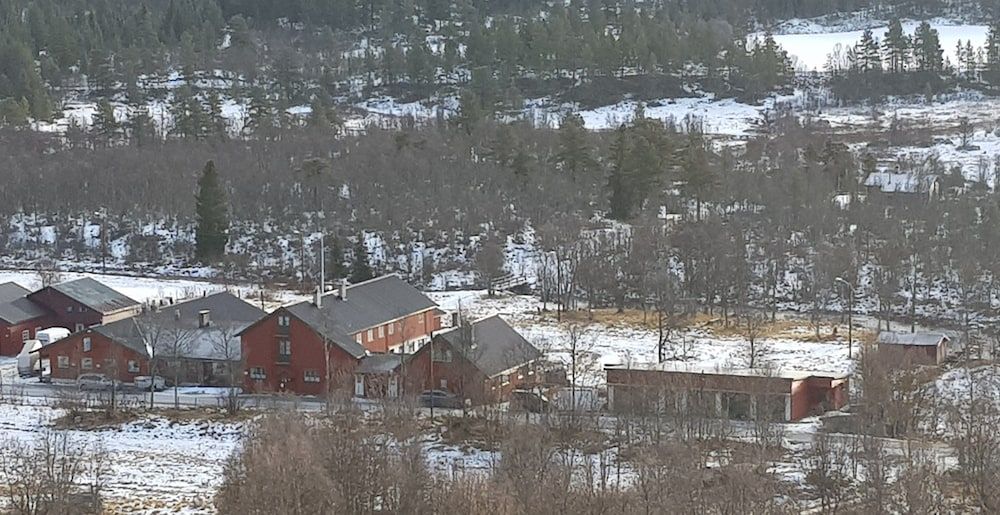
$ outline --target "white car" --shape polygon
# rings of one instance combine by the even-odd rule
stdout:
[[[139,390],[144,391],[149,391],[151,387],[156,391],[162,391],[166,389],[166,382],[164,378],[160,376],[135,376],[134,386]]]
[[[105,391],[110,390],[115,387],[115,384],[108,378],[102,374],[82,374],[78,377],[77,382],[78,388],[82,391]]]

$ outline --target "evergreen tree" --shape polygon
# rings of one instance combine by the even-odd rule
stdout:
[[[616,130],[613,142],[610,146],[608,159],[611,169],[608,186],[610,191],[609,203],[610,207],[609,217],[615,220],[626,221],[632,218],[634,198],[631,189],[628,166],[628,158],[630,150],[628,142],[628,129],[623,125]]]
[[[701,206],[706,197],[712,190],[717,181],[711,161],[711,156],[709,148],[700,131],[690,131],[688,137],[688,141],[682,152],[680,163],[681,179],[685,184],[684,188],[690,196],[695,199],[696,207],[696,219],[700,221],[701,217]]]
[[[351,269],[349,279],[351,283],[359,283],[373,278],[374,274],[368,261],[368,255],[363,232],[356,240],[354,248],[354,258]]]
[[[1000,21],[990,24],[986,45],[986,69],[993,74],[1000,73]]]
[[[594,169],[597,164],[591,153],[591,145],[589,141],[589,134],[585,128],[583,119],[576,113],[565,116],[560,126],[558,136],[559,145],[554,160],[559,169],[568,174],[574,179],[587,174]]]
[[[209,95],[208,102],[208,125],[212,136],[219,139],[226,139],[228,136],[228,122],[223,115],[222,108],[222,100],[218,92],[213,90]]]
[[[135,105],[130,108],[130,115],[126,123],[129,137],[134,146],[141,147],[151,141],[154,135],[154,129],[146,105]]]
[[[885,59],[888,64],[888,71],[892,73],[897,74],[905,72],[909,63],[910,49],[910,40],[904,31],[899,18],[895,18],[890,21],[889,27],[885,35],[883,47],[885,55]]]
[[[938,72],[943,70],[943,54],[937,30],[932,28],[929,23],[925,21],[919,25],[914,35],[913,46],[914,60],[916,64],[918,71],[929,72]]]
[[[114,108],[107,99],[103,99],[98,102],[92,121],[92,132],[104,140],[105,144],[111,144],[117,136],[121,127],[115,117]]]
[[[329,245],[326,256],[326,271],[327,279],[335,281],[344,278],[347,274],[343,249],[339,239],[336,236],[330,237],[325,238]]]
[[[219,260],[225,253],[229,227],[227,201],[226,195],[215,168],[214,162],[210,160],[206,164],[198,183],[199,192],[196,196],[196,214],[197,218],[196,239],[196,255],[199,260],[207,263]]]
[[[471,134],[474,129],[480,124],[485,115],[482,109],[478,96],[471,91],[467,90],[462,92],[459,99],[459,111],[454,119],[454,123],[468,134]]]
[[[0,126],[21,126],[27,124],[30,112],[30,108],[26,99],[15,100],[11,98],[0,100]]]
[[[855,47],[854,51],[857,65],[856,64],[857,71],[864,73],[877,71],[881,70],[881,58],[878,40],[874,38],[871,30],[867,30],[863,33],[862,38]]]

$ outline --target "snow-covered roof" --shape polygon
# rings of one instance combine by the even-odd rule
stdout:
[[[895,172],[873,172],[865,179],[864,186],[871,188],[877,188],[884,193],[925,193],[929,191],[938,178],[936,175],[919,175],[912,173],[896,173]]]
[[[808,371],[784,369],[748,368],[717,368],[694,365],[689,363],[670,361],[659,363],[634,363],[630,365],[606,365],[605,370],[643,370],[695,374],[745,377],[765,377],[790,380],[803,380],[812,377],[824,377],[834,379],[841,379],[849,377],[849,374],[820,371]]]
[[[878,334],[877,344],[893,345],[916,346],[936,346],[942,343],[950,340],[946,335],[939,333],[920,332],[914,333],[902,333],[896,332],[884,331]]]

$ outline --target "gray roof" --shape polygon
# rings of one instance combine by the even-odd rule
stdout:
[[[31,291],[14,282],[8,282],[0,284],[0,303],[4,303],[12,301],[16,299],[24,297],[31,292]]]
[[[492,377],[512,368],[525,364],[541,357],[542,353],[504,320],[495,315],[467,325],[453,328],[436,336],[449,343],[452,348],[459,352],[478,369],[488,376]]]
[[[146,356],[150,356],[150,351],[161,356],[174,353],[173,344],[178,341],[176,351],[179,357],[190,359],[221,360],[230,359],[235,360],[240,358],[240,341],[238,333],[266,315],[264,311],[227,292],[221,292],[215,294],[148,311],[136,317],[117,321],[93,328],[98,332]],[[210,323],[206,328],[199,327],[199,313],[208,309]],[[150,345],[162,345],[161,349],[150,349]]]
[[[51,286],[53,289],[80,303],[98,312],[107,314],[138,306],[139,302],[126,296],[94,279],[87,277]]]
[[[404,355],[400,354],[373,354],[364,357],[355,371],[356,373],[367,374],[381,374],[390,373],[400,366],[403,361]]]
[[[332,341],[357,358],[365,355],[365,349],[353,339],[352,335],[364,330],[417,313],[424,312],[437,306],[431,299],[396,275],[391,274],[346,287],[346,299],[341,299],[337,291],[325,294],[322,299],[321,307],[317,308],[312,301],[301,302],[284,308],[322,336]]]
[[[877,340],[877,344],[893,345],[916,346],[936,346],[943,342],[951,340],[945,335],[940,333],[929,333],[925,332],[911,333],[904,333],[884,331],[879,333]]]

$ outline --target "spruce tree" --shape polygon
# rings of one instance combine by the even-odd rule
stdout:
[[[368,254],[365,242],[364,234],[363,233],[356,238],[354,250],[354,258],[352,265],[349,279],[351,283],[357,283],[368,280],[375,277],[368,261]]]
[[[929,23],[925,21],[920,24],[914,35],[913,48],[917,69],[924,72],[936,72],[943,70],[943,54],[937,30],[932,28]]]
[[[889,72],[896,74],[902,73],[906,71],[909,60],[910,41],[908,37],[904,32],[900,21],[897,17],[890,21],[889,27],[885,35],[883,46],[886,60],[889,66]]]
[[[196,241],[196,257],[203,262],[214,262],[221,258],[225,253],[229,223],[228,218],[227,199],[214,166],[214,162],[210,160],[206,164],[198,183],[199,190],[196,196],[196,212],[197,218]]]
[[[614,140],[609,148],[608,161],[611,167],[608,187],[610,191],[609,203],[610,207],[609,217],[615,220],[624,221],[631,219],[633,207],[633,198],[628,170],[630,149],[627,128],[623,125],[616,130]]]
[[[573,179],[589,173],[597,164],[590,151],[591,144],[588,140],[589,135],[584,126],[583,119],[576,113],[565,116],[559,129],[558,138],[559,147],[554,157],[555,164]]]

